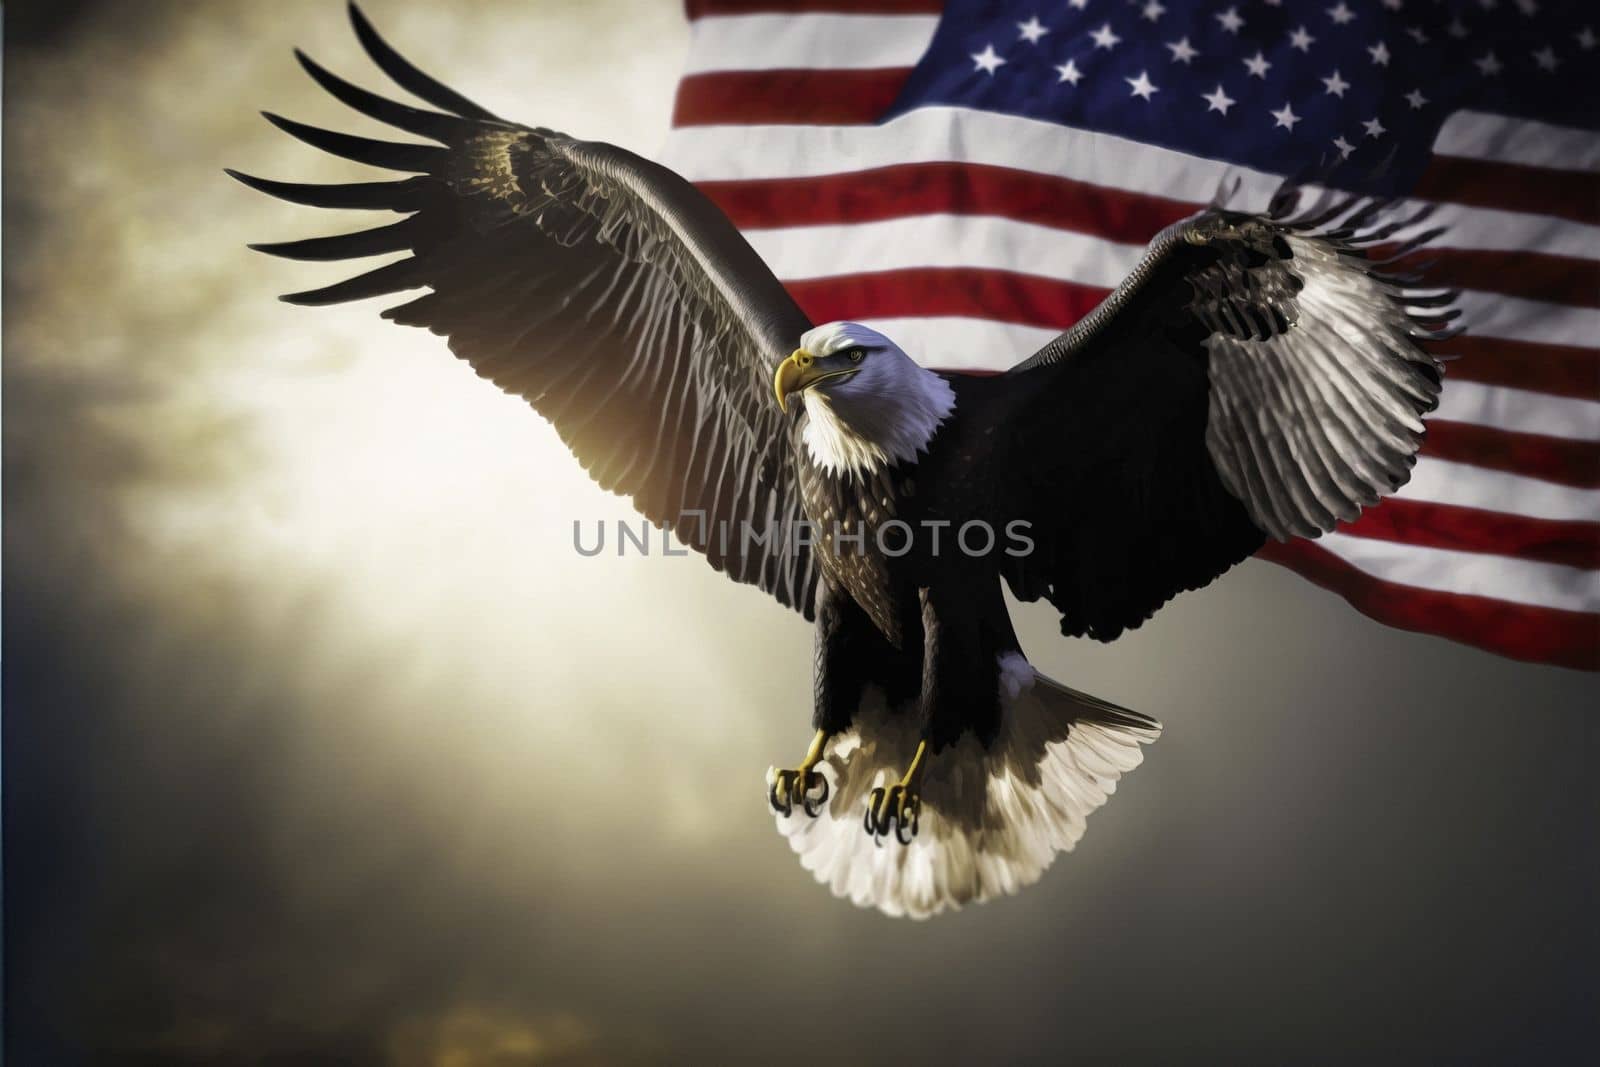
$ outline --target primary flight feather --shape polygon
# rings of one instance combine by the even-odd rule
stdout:
[[[1446,333],[1452,293],[1418,291],[1364,251],[1421,219],[1386,220],[1381,204],[1331,200],[1297,211],[1300,191],[1287,187],[1263,216],[1209,209],[1162,231],[1132,275],[1089,316],[1010,372],[992,377],[936,373],[863,324],[812,324],[727,218],[679,175],[622,149],[500,119],[411,66],[351,7],[354,30],[375,64],[428,108],[399,103],[352,85],[298,54],[309,75],[344,104],[422,141],[381,142],[268,116],[283,131],[335,155],[400,173],[393,180],[341,185],[291,184],[229,172],[250,187],[303,205],[402,212],[402,221],[351,234],[253,247],[291,259],[340,260],[407,251],[400,261],[285,300],[311,306],[424,289],[383,316],[437,333],[479,373],[545,415],[593,478],[678,534],[734,580],[756,585],[815,622],[814,743],[798,767],[768,773],[779,828],[817,878],[857,903],[917,917],[1016,890],[1036,880],[1160,731],[1156,721],[1062,686],[1034,671],[1022,655],[1001,591],[1056,607],[1063,633],[1112,640],[1182,591],[1205,585],[1273,537],[1318,536],[1405,483],[1441,386],[1438,364],[1417,343]]]

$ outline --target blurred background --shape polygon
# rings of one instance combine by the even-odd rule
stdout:
[[[1059,638],[1049,610],[1017,609],[1028,655],[1049,675],[1163,719],[1168,731],[1071,853],[1024,895],[918,925],[857,910],[812,882],[771,827],[762,773],[799,757],[810,736],[809,626],[691,558],[577,556],[571,523],[629,519],[628,505],[593,488],[544,422],[455,362],[439,339],[378,321],[376,305],[296,310],[273,298],[338,274],[252,255],[244,243],[332,232],[325,218],[254,194],[222,176],[224,166],[291,180],[337,180],[359,171],[276,134],[255,111],[369,132],[303,76],[289,53],[296,44],[355,81],[377,86],[336,0],[5,4],[4,759],[6,1048],[12,1063],[542,1064],[904,1062],[1568,1062],[1599,1039],[1600,792],[1593,676],[1512,662],[1377,624],[1283,569],[1252,561],[1110,647]],[[674,0],[372,0],[365,9],[402,52],[498,113],[652,153],[664,138],[687,33]]]

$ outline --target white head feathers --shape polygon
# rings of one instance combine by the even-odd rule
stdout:
[[[862,472],[912,460],[928,446],[938,428],[954,409],[956,395],[946,379],[920,366],[884,335],[854,322],[833,322],[810,330],[801,337],[801,347],[818,359],[857,347],[868,350],[857,374],[812,388],[804,393],[808,421],[802,433],[812,460],[829,473]]]

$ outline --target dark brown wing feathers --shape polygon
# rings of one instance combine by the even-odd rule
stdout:
[[[252,246],[274,256],[323,262],[409,251],[406,257],[334,284],[283,297],[294,304],[321,305],[421,289],[429,290],[383,312],[387,318],[444,335],[459,358],[548,417],[585,468],[606,488],[628,495],[651,521],[670,525],[729,576],[761,587],[809,616],[817,574],[805,547],[766,547],[740,538],[741,529],[793,523],[800,505],[788,456],[788,423],[768,397],[771,370],[811,324],[724,215],[678,175],[623,150],[501,120],[401,59],[352,5],[351,19],[362,45],[381,70],[436,111],[404,104],[355,86],[297,52],[301,65],[317,83],[352,109],[433,144],[359,138],[268,115],[278,128],[315,147],[350,160],[413,175],[392,181],[331,185],[292,184],[228,172],[251,188],[303,205],[406,212],[401,221],[348,234]]]

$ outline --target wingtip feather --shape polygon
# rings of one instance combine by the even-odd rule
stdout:
[[[348,11],[353,30],[370,59],[396,84],[428,103],[460,117],[490,121],[501,121],[499,117],[422,71],[402,56],[378,33],[370,21],[355,3],[350,3]]]
[[[297,48],[294,53],[302,68],[321,88],[353,110],[407,132],[448,144],[469,121],[455,115],[419,109],[382,96],[360,87],[333,73]]]
[[[275,127],[302,142],[336,156],[372,166],[419,174],[431,172],[449,152],[443,147],[414,143],[383,141],[333,131],[292,120],[268,111],[262,111],[263,117]]]

